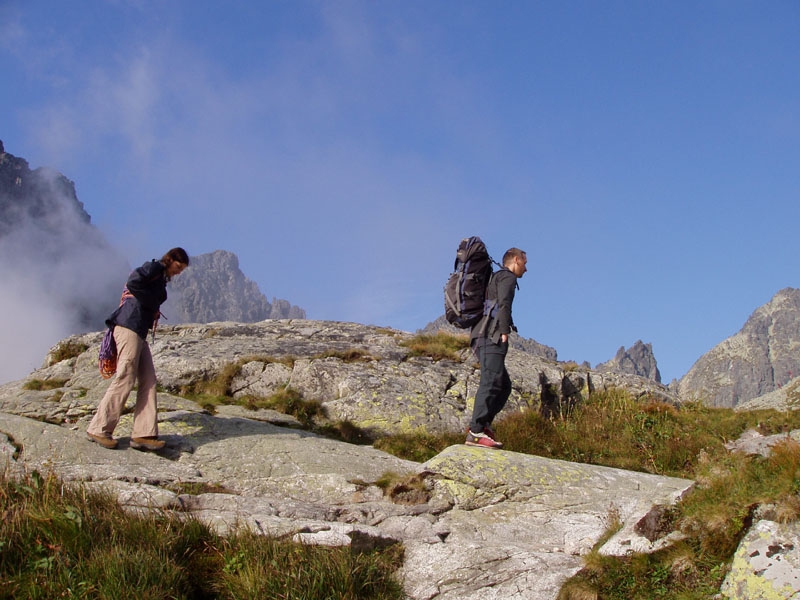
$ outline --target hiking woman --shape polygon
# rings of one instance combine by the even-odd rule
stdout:
[[[147,332],[155,327],[160,315],[160,307],[167,299],[166,285],[171,278],[181,273],[189,265],[189,257],[184,249],[178,247],[170,250],[159,260],[153,260],[134,270],[130,275],[124,290],[119,308],[105,321],[112,330],[117,349],[117,369],[113,380],[87,429],[88,438],[108,449],[115,449],[119,443],[112,436],[129,395],[138,380],[130,447],[142,450],[160,450],[166,443],[158,438],[156,376],[151,352],[146,339]]]

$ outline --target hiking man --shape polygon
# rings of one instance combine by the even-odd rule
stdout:
[[[480,381],[475,399],[472,417],[466,439],[465,444],[490,448],[499,448],[503,445],[496,440],[491,425],[495,417],[505,405],[511,393],[511,381],[505,366],[505,359],[508,349],[508,337],[511,331],[516,331],[512,317],[512,305],[517,287],[517,279],[522,277],[527,270],[527,258],[525,252],[517,248],[511,248],[503,255],[503,267],[491,276],[486,292],[488,313],[472,328],[470,337],[472,350],[477,354],[480,364]]]

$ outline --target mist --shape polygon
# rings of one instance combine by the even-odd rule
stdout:
[[[47,291],[36,277],[27,277],[23,274],[1,269],[0,274],[4,284],[0,292],[0,310],[2,314],[3,342],[0,346],[0,383],[4,383],[22,378],[41,365],[48,349],[61,339],[71,333],[74,328],[69,324],[70,316],[49,301]]]
[[[75,196],[71,182],[56,172],[44,169],[33,171],[18,168],[11,189],[0,189],[0,203],[3,219],[0,238],[0,326],[3,332],[3,342],[0,346],[0,383],[21,379],[42,364],[48,350],[69,335],[103,329],[105,317],[114,310],[129,269],[127,262],[93,225]]]

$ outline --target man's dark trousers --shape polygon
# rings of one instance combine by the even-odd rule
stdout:
[[[486,338],[477,338],[475,342],[475,349],[478,354],[480,365],[480,383],[476,394],[472,420],[470,424],[470,430],[474,433],[482,433],[485,427],[490,425],[495,417],[505,405],[510,395],[512,388],[511,380],[505,367],[505,359],[508,349],[508,342],[496,344]]]

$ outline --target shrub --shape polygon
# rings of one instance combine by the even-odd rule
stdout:
[[[348,420],[338,422],[316,425],[313,429],[315,432],[329,438],[353,444],[364,445],[371,445],[377,439],[377,435],[372,431],[359,427]]]
[[[504,443],[505,449],[548,457],[672,476],[694,478],[700,452],[707,450],[724,451],[724,442],[738,438],[747,428],[757,428],[764,434],[776,433],[800,426],[800,413],[780,413],[776,411],[737,411],[707,407],[698,403],[689,403],[677,406],[649,398],[637,399],[624,390],[613,389],[594,393],[583,403],[575,407],[570,417],[565,419],[546,419],[537,411],[528,411],[511,414],[501,421],[496,428]]]
[[[197,495],[207,493],[230,494],[235,494],[231,490],[221,485],[204,482],[175,482],[164,485],[165,488],[178,494]]]
[[[431,494],[426,485],[424,475],[418,474],[403,477],[393,472],[386,472],[376,481],[376,485],[384,491],[384,495],[390,498],[394,503],[401,504],[421,504],[427,502],[430,498]]]

